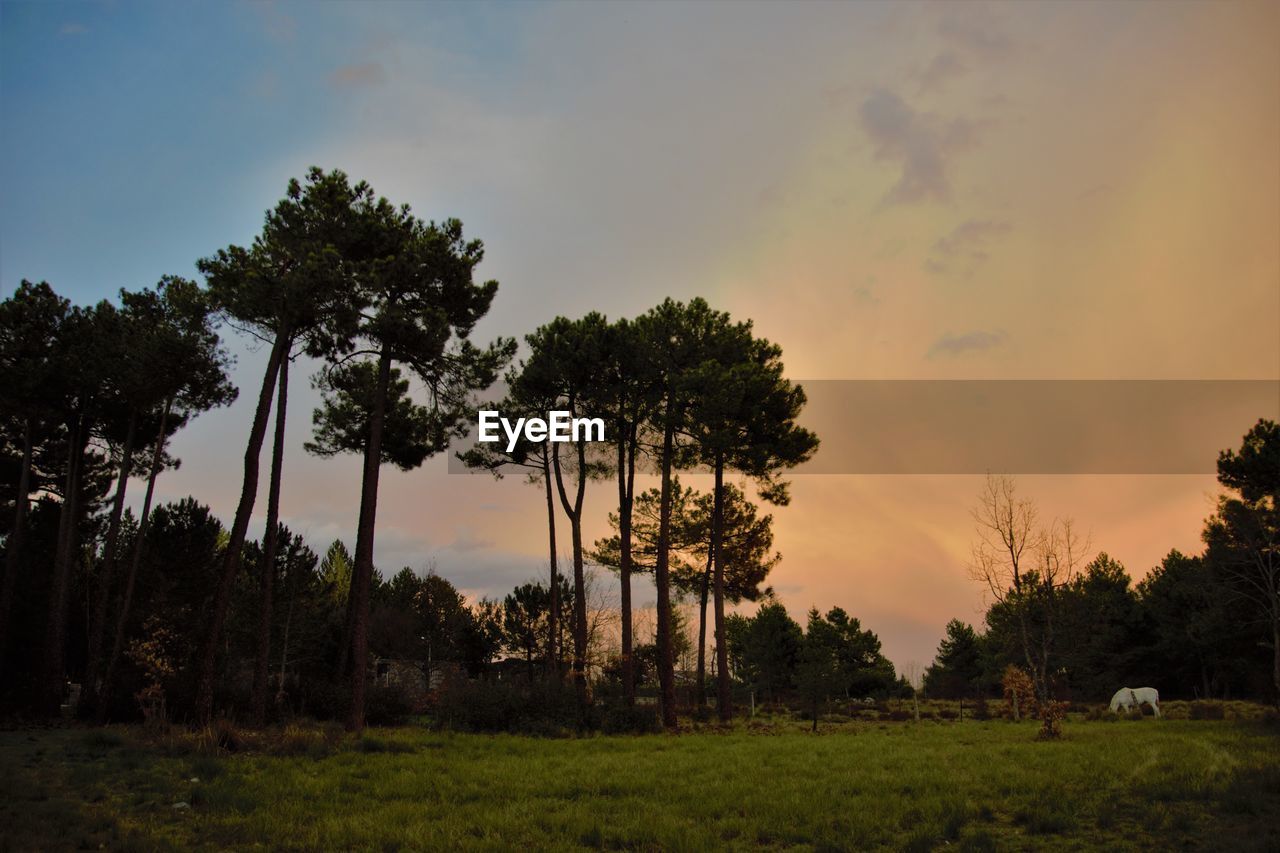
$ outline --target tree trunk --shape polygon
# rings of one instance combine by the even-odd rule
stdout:
[[[280,361],[273,447],[267,510],[266,528],[263,541],[263,563],[260,587],[260,607],[257,648],[252,699],[252,713],[255,724],[261,726],[265,724],[267,699],[273,600],[273,587],[278,549],[279,510],[287,408],[289,358],[287,353]]]
[[[277,333],[268,361],[244,458],[244,474],[241,494],[226,550],[225,561],[213,602],[210,620],[200,656],[195,709],[196,720],[207,725],[212,716],[214,684],[216,675],[217,653],[235,579],[242,561],[244,544],[257,493],[260,457],[281,360],[285,355],[291,340],[288,330],[282,327]]]
[[[150,514],[156,482],[162,461],[166,432],[172,405],[172,397],[164,405],[148,475],[148,481],[129,567],[122,596],[111,653],[107,659],[105,675],[97,699],[97,721],[101,724],[106,718],[119,660],[123,651],[124,638],[130,614],[137,576],[143,555],[150,522]]]
[[[712,561],[713,553],[709,547],[707,565],[703,573],[699,604],[699,620],[696,683],[696,702],[701,709],[707,705],[707,699],[705,687],[706,667],[706,643],[707,611],[709,601],[712,571],[713,567]]]
[[[4,674],[5,651],[9,640],[10,619],[15,591],[20,557],[26,532],[26,521],[29,505],[30,481],[33,439],[33,429],[30,417],[25,419],[23,453],[18,488],[16,495],[13,525],[6,544],[6,564],[3,585],[0,589],[0,679]]]
[[[635,695],[633,651],[631,588],[632,536],[632,516],[635,462],[635,428],[624,431],[621,421],[619,425],[617,470],[619,494],[620,580],[621,659],[623,696],[626,705],[634,705]]]
[[[579,441],[577,445],[578,464],[577,487],[572,503],[564,487],[562,470],[559,462],[558,449],[552,452],[557,488],[563,507],[570,521],[574,571],[574,590],[573,632],[574,654],[572,675],[579,705],[586,706],[587,696],[585,672],[587,636],[584,565],[581,529],[582,507],[584,498],[586,477],[585,454],[585,445]]]
[[[669,550],[670,546],[672,505],[671,483],[674,437],[674,428],[669,419],[665,427],[660,465],[661,476],[659,538],[656,558],[655,581],[657,592],[657,649],[662,718],[664,727],[671,730],[678,728],[675,700],[675,689],[673,647],[671,632],[671,603],[669,569]]]
[[[722,548],[723,532],[723,484],[724,462],[722,454],[718,454],[715,463],[715,479],[713,501],[712,554],[714,561],[714,608],[717,673],[717,702],[720,721],[728,723],[732,718],[732,704],[725,632],[725,605],[724,572]]]
[[[87,707],[96,707],[96,695],[101,687],[103,647],[106,621],[115,566],[115,560],[127,486],[131,473],[138,414],[135,409],[130,415],[119,468],[116,491],[104,546],[98,593],[91,616],[89,630],[87,675],[82,698]]]
[[[558,621],[560,613],[554,494],[548,445],[544,444],[542,449],[543,455],[543,470],[548,518],[550,583],[550,608],[548,620],[549,639],[547,668],[550,675],[558,680],[560,669],[560,656],[558,648]]]
[[[71,573],[78,542],[79,515],[81,506],[81,481],[84,455],[88,442],[88,424],[82,414],[76,420],[68,436],[69,445],[68,464],[59,529],[59,539],[55,555],[48,619],[45,636],[40,695],[38,699],[40,709],[51,716],[59,714],[65,673],[65,651],[66,629]]]
[[[288,602],[282,640],[279,677],[275,701],[278,706],[283,705],[285,698],[285,693],[284,689],[287,663],[287,657],[294,600],[296,589],[288,597]]]
[[[365,451],[357,542],[351,592],[352,601],[351,664],[351,704],[347,724],[349,730],[360,733],[365,725],[365,697],[367,676],[369,595],[373,571],[374,542],[381,457],[381,446],[385,423],[386,401],[392,366],[391,354],[385,348],[379,358],[377,390],[369,425],[368,442]]]

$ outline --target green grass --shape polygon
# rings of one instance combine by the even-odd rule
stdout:
[[[1280,849],[1280,748],[1274,729],[1239,721],[1151,721],[1130,725],[1070,722],[1060,742],[1035,742],[1035,722],[879,723],[828,725],[816,736],[785,724],[664,736],[543,739],[438,733],[414,727],[374,730],[357,740],[323,727],[295,727],[265,735],[241,733],[231,754],[207,734],[149,738],[136,729],[11,731],[0,733],[0,847],[7,849],[221,849],[229,847],[399,849],[615,848],[693,850],[723,848],[970,850],[1182,847]]]

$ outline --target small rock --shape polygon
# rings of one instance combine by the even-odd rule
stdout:
[[[200,781],[198,777],[193,777],[189,779],[190,784],[191,783],[197,783]]]
[[[173,808],[177,810],[181,810],[190,809],[190,804],[184,801],[180,801],[173,804]]]

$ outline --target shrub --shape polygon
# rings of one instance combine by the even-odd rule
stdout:
[[[401,724],[414,712],[413,704],[402,689],[396,686],[368,685],[365,698],[365,716],[367,725],[380,726],[389,726]]]
[[[322,720],[341,720],[346,718],[349,707],[349,684],[319,680],[305,682],[301,690],[302,709],[304,713]]]
[[[268,744],[267,752],[278,755],[307,755],[317,759],[333,753],[345,734],[341,727],[331,723],[321,727],[306,727],[291,723],[284,728],[275,739]]]
[[[1040,704],[1038,710],[1042,725],[1037,737],[1042,740],[1058,738],[1061,734],[1061,723],[1065,718],[1069,702],[1050,700]]]
[[[223,717],[216,719],[211,727],[213,739],[218,749],[230,752],[235,752],[245,747],[245,739],[233,722]]]
[[[1225,709],[1221,703],[1208,701],[1196,701],[1189,704],[1188,712],[1188,718],[1192,720],[1223,720],[1225,717]]]
[[[565,732],[590,727],[594,721],[590,716],[584,717],[572,687],[549,681],[522,684],[507,682],[470,681],[449,686],[440,692],[436,712],[436,723],[441,727],[465,731],[522,733],[543,736],[559,736]]]
[[[1013,719],[1017,720],[1024,716],[1028,716],[1034,705],[1034,689],[1032,680],[1026,672],[1017,666],[1010,664],[1004,670],[1001,682],[1006,706]]]
[[[606,734],[647,734],[662,731],[656,705],[640,705],[628,706],[623,704],[610,706],[603,711],[601,729]]]

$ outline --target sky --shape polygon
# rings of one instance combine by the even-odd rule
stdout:
[[[501,287],[474,339],[523,335],[557,315],[635,316],[663,299],[702,296],[781,346],[791,379],[1280,379],[1280,5],[1265,2],[777,3],[35,3],[0,3],[0,288],[8,296],[22,279],[45,280],[76,302],[93,302],[174,274],[196,277],[196,259],[251,240],[289,180],[311,165],[341,169],[430,220],[457,216],[487,248],[479,273]],[[781,562],[771,582],[794,616],[839,604],[878,633],[896,664],[929,662],[948,619],[981,620],[983,591],[966,573],[981,475],[797,475],[790,506],[773,510]],[[516,479],[450,474],[442,457],[413,472],[383,471],[375,561],[383,571],[431,566],[473,596],[496,595],[545,572],[545,520],[538,490]],[[1217,490],[1212,475],[1023,475],[1019,488],[1049,516],[1071,516],[1138,579],[1172,548],[1194,553]],[[183,467],[159,480],[159,500],[195,495],[228,521],[235,511],[241,454],[266,354],[227,330],[242,400],[198,419],[173,442]],[[359,460],[312,458],[302,452],[316,398],[301,370],[292,384],[282,514],[319,551],[337,536],[354,542]],[[604,534],[611,490],[588,489],[586,539]],[[1203,449],[1209,460],[1251,426],[1245,421]]]

